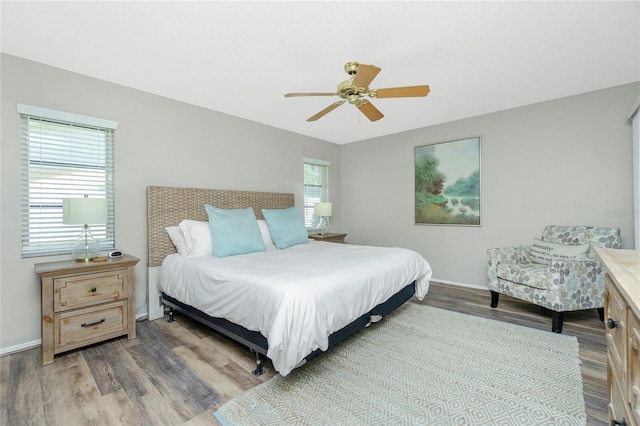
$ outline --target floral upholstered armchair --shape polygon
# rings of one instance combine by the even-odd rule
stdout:
[[[547,308],[552,312],[552,332],[562,333],[563,312],[596,308],[602,321],[604,316],[605,270],[595,255],[594,247],[619,249],[621,245],[620,229],[615,227],[570,226],[546,226],[540,239],[534,238],[531,245],[488,249],[488,287],[491,292],[491,308],[497,307],[500,293]]]

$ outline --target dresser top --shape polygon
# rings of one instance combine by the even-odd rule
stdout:
[[[624,294],[630,304],[634,305],[633,307],[636,312],[640,312],[640,251],[634,250],[606,249],[595,248],[596,253],[605,266],[611,278],[617,283],[618,287]]]

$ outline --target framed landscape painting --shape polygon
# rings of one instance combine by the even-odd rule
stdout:
[[[448,225],[481,226],[480,158],[481,148],[480,136],[464,139],[415,147],[414,151],[415,167],[415,223],[427,225]]]

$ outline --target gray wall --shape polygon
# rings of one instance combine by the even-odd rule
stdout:
[[[40,284],[33,270],[33,264],[70,258],[65,256],[20,259],[20,147],[17,102],[118,121],[116,136],[116,246],[142,259],[136,271],[136,305],[138,314],[146,313],[146,241],[145,188],[149,185],[190,186],[229,189],[294,192],[299,206],[303,196],[302,158],[309,157],[331,161],[330,188],[334,211],[331,230],[348,232],[347,242],[408,247],[422,253],[432,266],[436,280],[485,287],[486,248],[531,242],[547,223],[621,226],[625,248],[633,247],[631,127],[626,120],[629,110],[640,93],[640,84],[628,85],[361,142],[339,146],[113,84],[2,54],[1,59],[0,232],[0,353],[34,345],[40,340]],[[418,146],[478,135],[482,137],[482,227],[418,226],[413,224],[413,146]]]
[[[33,268],[35,263],[66,259],[71,256],[20,259],[20,151],[19,118],[15,104],[19,103],[114,120],[120,124],[116,132],[115,157],[116,247],[142,259],[136,270],[136,310],[138,314],[146,313],[146,235],[145,190],[147,185],[185,186],[295,193],[296,205],[301,206],[303,198],[303,156],[331,161],[330,176],[331,197],[335,207],[331,228],[340,229],[339,145],[314,139],[69,72],[2,54],[1,73],[1,137],[0,276],[0,352],[33,345],[40,339],[40,285]]]
[[[567,224],[621,227],[624,248],[633,248],[632,127],[626,118],[640,91],[640,84],[636,83],[476,117],[341,146],[342,229],[351,243],[408,247],[419,252],[431,263],[436,281],[486,287],[486,248],[532,243],[547,224]],[[464,138],[481,135],[481,227],[414,225],[414,147]]]

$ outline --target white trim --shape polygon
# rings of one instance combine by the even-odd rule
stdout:
[[[146,312],[142,312],[144,313],[137,313],[135,317],[136,319],[136,321],[141,321],[148,320],[148,313]]]
[[[323,166],[330,166],[330,162],[325,160],[315,159],[307,157],[303,157],[303,159],[304,163],[309,164],[311,164]]]
[[[633,191],[633,201],[631,214],[633,215],[634,229],[634,246],[635,250],[640,250],[640,115],[637,114],[638,108],[636,105],[636,114],[633,114],[631,122],[632,126],[632,171],[633,181],[632,185]],[[640,98],[638,105],[640,105]]]
[[[474,284],[451,281],[434,278],[433,278],[429,281],[432,282],[446,284],[451,285],[465,287],[483,290],[488,290],[488,287],[485,285]]]
[[[32,116],[42,118],[62,121],[71,123],[75,123],[85,125],[116,130],[118,125],[116,121],[93,117],[72,113],[53,110],[46,108],[21,104],[17,104],[18,113]]]
[[[38,339],[33,341],[27,342],[17,345],[12,346],[5,348],[0,348],[0,356],[8,355],[14,353],[23,351],[35,348],[42,345],[42,339]]]

